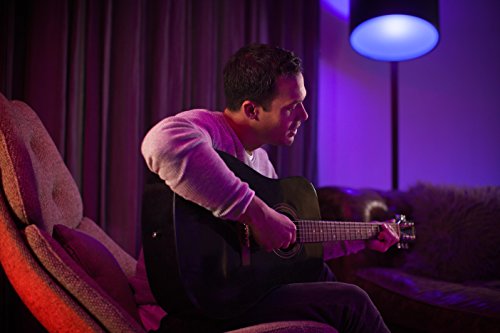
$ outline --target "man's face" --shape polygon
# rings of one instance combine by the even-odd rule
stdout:
[[[291,145],[293,142],[301,123],[308,119],[308,115],[304,107],[303,102],[306,96],[306,91],[302,74],[294,76],[282,76],[277,79],[276,84],[277,93],[266,111],[260,113],[260,122],[258,130],[258,134],[266,144],[281,145]]]

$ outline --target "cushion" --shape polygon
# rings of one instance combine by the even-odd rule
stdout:
[[[90,236],[81,232],[71,229],[63,225],[55,225],[53,231],[53,236],[63,247],[67,252],[80,267],[84,269],[86,273],[96,281],[103,290],[123,307],[134,318],[139,319],[137,309],[128,280],[124,273],[115,259],[105,246]]]
[[[80,267],[66,252],[59,243],[52,238],[49,234],[40,229],[35,225],[31,225],[25,228],[25,232],[28,243],[35,255],[49,273],[95,317],[108,331],[115,332],[144,332],[144,329],[116,302]]]
[[[407,256],[404,269],[411,272],[448,281],[461,282],[471,280],[500,279],[500,187],[466,187],[442,186],[420,183],[408,190],[408,199],[413,207],[413,218],[415,223],[417,239],[412,250]]]
[[[433,305],[439,308],[443,308],[470,313],[486,317],[492,317],[500,319],[500,281],[494,281],[482,283],[457,283],[427,278],[407,273],[402,270],[393,268],[367,268],[361,269],[357,272],[357,277],[369,281],[395,293],[403,295],[414,300]]]
[[[86,234],[91,236],[102,244],[108,249],[119,264],[121,268],[127,277],[130,277],[134,275],[136,270],[136,259],[131,256],[125,251],[103,230],[92,220],[88,217],[84,217],[80,223],[75,229]]]
[[[454,332],[497,332],[500,325],[499,301],[498,296],[500,291],[487,283],[483,284],[456,283],[428,278],[406,273],[399,269],[369,268],[358,271],[354,283],[361,287],[367,292],[388,325],[395,332],[424,332],[431,333]]]

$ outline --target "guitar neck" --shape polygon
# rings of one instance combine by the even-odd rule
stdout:
[[[297,241],[300,243],[311,243],[348,240],[365,240],[373,238],[380,232],[380,227],[382,223],[347,222],[329,221],[299,220],[295,221],[297,228]]]

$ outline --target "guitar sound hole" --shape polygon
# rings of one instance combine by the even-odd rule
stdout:
[[[285,249],[281,249],[273,250],[273,252],[281,258],[285,259],[289,259],[295,257],[302,249],[302,244],[294,243]],[[284,203],[282,203],[272,207],[281,214],[285,215],[293,221],[297,220],[297,215],[294,209],[290,206]]]
[[[278,256],[283,259],[288,259],[292,258],[297,255],[301,251],[302,247],[302,244],[295,243],[285,249],[277,249],[272,251]]]

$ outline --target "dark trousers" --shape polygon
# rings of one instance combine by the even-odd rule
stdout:
[[[326,265],[319,282],[289,284],[277,288],[267,295],[263,300],[243,314],[224,322],[212,322],[203,320],[184,322],[168,316],[164,319],[158,332],[220,332],[267,322],[301,320],[307,320],[325,323],[335,328],[341,333],[354,332],[359,333],[364,332],[368,333],[389,332],[380,314],[366,293],[359,287],[349,284],[333,281],[333,276]]]

